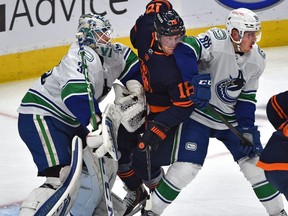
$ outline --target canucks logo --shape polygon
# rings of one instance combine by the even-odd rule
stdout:
[[[239,94],[239,90],[241,90],[245,84],[246,81],[244,80],[242,71],[240,69],[237,78],[232,78],[231,76],[227,79],[223,80],[216,84],[216,92],[219,98],[225,103],[231,103],[235,102]]]

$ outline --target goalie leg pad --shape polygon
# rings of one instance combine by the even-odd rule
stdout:
[[[39,188],[35,188],[29,195],[25,201],[21,204],[20,211],[20,216],[31,216],[35,214],[36,210],[48,200],[51,195],[55,193],[55,191],[62,183],[59,178],[49,177],[47,177],[45,183],[41,186]]]
[[[99,185],[98,178],[94,175],[90,175],[87,170],[83,168],[83,170],[81,176],[81,185],[78,193],[77,198],[70,211],[73,215],[85,216],[86,215],[92,215],[94,211],[94,210],[100,201],[101,195],[104,195],[103,194],[103,189],[99,187],[100,183]],[[100,191],[102,191],[102,194],[101,193]]]
[[[252,158],[246,157],[245,157],[239,160],[238,163],[240,167],[241,173],[242,171],[245,177],[248,180],[252,186],[255,193],[259,200],[266,209],[266,210],[270,216],[271,215],[278,213],[282,210],[284,209],[284,205],[282,197],[281,197],[279,192],[267,181],[263,170],[257,167],[256,164],[260,157],[256,156]]]
[[[41,187],[34,190],[32,192],[26,201],[24,201],[23,208],[20,209],[20,215],[26,216],[31,215],[37,216],[42,215],[65,215],[69,212],[71,207],[75,200],[80,186],[79,179],[81,174],[82,166],[82,142],[80,138],[74,137],[72,141],[72,158],[71,162],[70,167],[61,169],[59,178],[47,177],[45,184]],[[32,206],[28,202],[33,204],[35,200],[38,204],[35,208],[27,210],[27,206]],[[43,187],[48,189],[42,189]]]
[[[74,215],[84,216],[93,214],[94,210],[99,203],[103,194],[103,188],[101,180],[100,171],[97,165],[97,161],[90,148],[86,146],[83,150],[83,160],[85,164],[82,169],[81,177],[80,182],[81,180],[81,185],[75,202],[71,209],[71,213]]]
[[[99,208],[100,201],[104,198],[104,206],[103,211],[107,213],[106,205],[104,196],[103,187],[103,183],[101,179],[101,173],[98,164],[99,163],[97,157],[93,153],[89,147],[86,147],[83,151],[83,160],[85,164],[82,171],[81,178],[81,186],[76,200],[74,204],[71,209],[71,213],[74,215],[80,216],[93,215],[93,212]],[[108,177],[110,181],[109,182],[110,188],[112,188],[116,178],[117,164],[113,159],[107,158],[105,156],[105,161],[107,172]]]

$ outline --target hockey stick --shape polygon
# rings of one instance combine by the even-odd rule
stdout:
[[[249,140],[244,137],[242,133],[241,133],[227,121],[223,115],[217,111],[214,107],[209,104],[208,103],[207,109],[208,107],[208,110],[217,115],[222,121],[231,131],[237,138],[241,141],[242,145],[250,146],[254,146],[253,145]]]
[[[83,43],[84,41],[82,32],[80,32],[76,34],[76,38],[78,39],[79,49],[80,54],[81,58],[82,68],[85,79],[87,86],[88,97],[89,101],[89,105],[91,114],[92,124],[93,130],[97,130],[98,127],[96,118],[95,109],[93,101],[93,96],[91,87],[89,81],[88,72],[88,68],[85,57],[85,52]],[[105,199],[106,203],[107,213],[110,216],[114,216],[114,213],[112,200],[111,196],[109,183],[108,178],[106,171],[106,169],[104,157],[98,159],[99,164],[100,166],[102,182],[103,182],[103,190],[105,194]]]

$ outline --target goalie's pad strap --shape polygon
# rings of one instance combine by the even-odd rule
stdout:
[[[72,153],[71,166],[71,170],[68,176],[64,182],[46,202],[39,208],[35,214],[35,216],[47,215],[66,215],[69,211],[71,207],[74,200],[71,199],[75,193],[77,194],[79,187],[75,189],[75,184],[79,184],[79,180],[81,175],[82,165],[82,142],[80,138],[74,136],[72,143]]]
[[[23,201],[22,205],[21,203],[21,208],[24,208],[37,209],[37,207],[39,204],[39,202],[37,201],[32,202],[30,201]]]

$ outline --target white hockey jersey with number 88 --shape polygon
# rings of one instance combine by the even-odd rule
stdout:
[[[210,73],[211,77],[211,97],[210,104],[215,105],[231,124],[236,125],[235,106],[237,100],[241,100],[252,103],[256,103],[256,94],[259,84],[259,78],[263,72],[265,67],[265,54],[260,49],[257,44],[254,44],[252,50],[246,54],[236,54],[230,38],[226,30],[223,29],[213,28],[197,36],[202,45],[202,49],[199,70],[200,72]],[[215,129],[227,129],[227,126],[214,115],[210,113],[207,109],[201,111],[197,109],[192,113],[191,118],[205,125]]]

